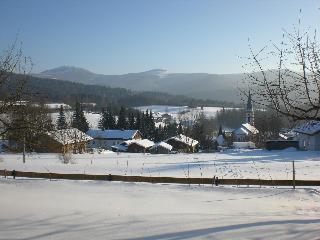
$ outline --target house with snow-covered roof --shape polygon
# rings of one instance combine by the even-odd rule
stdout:
[[[128,140],[131,142],[128,145],[127,152],[136,153],[144,153],[148,152],[148,151],[154,144],[154,142],[150,140],[146,139],[142,139],[140,140]]]
[[[169,154],[171,151],[173,147],[169,144],[165,142],[161,141],[162,142],[159,142],[153,145],[149,150],[150,153],[157,154]]]
[[[99,130],[95,130],[91,129],[86,133],[94,139],[90,142],[90,147],[93,148],[100,148],[110,150],[112,146],[117,145],[125,141],[130,140],[137,140],[142,139],[142,135],[139,130],[123,130],[117,129]]]
[[[35,150],[38,152],[46,152],[65,153],[69,152],[78,153],[82,153],[87,151],[88,144],[93,138],[89,136],[83,132],[75,128],[68,128],[59,130],[51,131],[44,135],[41,140],[41,145]]]
[[[166,140],[164,142],[172,146],[173,148],[172,150],[174,151],[190,153],[191,152],[196,152],[198,147],[199,143],[197,140],[193,139],[182,134],[179,134],[179,135],[169,138]]]
[[[150,140],[146,139],[134,139],[132,140],[128,140],[113,146],[111,146],[112,151],[117,152],[122,152],[141,153],[146,153],[154,144],[154,142]]]
[[[299,148],[303,150],[319,151],[320,149],[320,121],[310,121],[300,125],[294,129],[292,130],[297,133],[294,137],[294,141],[295,140],[299,141]]]
[[[248,123],[243,123],[245,124],[241,124],[241,126],[233,131],[233,138],[235,142],[243,142],[252,141],[259,132],[260,131],[253,126]]]

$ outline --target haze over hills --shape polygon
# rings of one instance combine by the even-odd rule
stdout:
[[[99,85],[113,87],[118,87],[130,89],[136,91],[154,91],[188,96],[194,98],[216,100],[222,101],[239,102],[240,97],[237,87],[243,77],[243,74],[219,74],[197,73],[171,73],[163,69],[155,69],[143,72],[118,75],[107,75],[94,73],[82,68],[67,66],[64,66],[44,71],[38,74],[34,74],[35,76],[65,80],[79,83]]]

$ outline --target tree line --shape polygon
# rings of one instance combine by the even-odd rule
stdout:
[[[127,108],[123,106],[120,107],[119,111],[115,111],[118,109],[113,109],[111,105],[108,107],[102,108],[100,115],[101,115],[98,125],[99,129],[104,130],[112,129],[133,130],[139,130],[145,139],[146,138],[155,141],[160,141],[176,135],[183,132],[182,125],[174,121],[167,122],[158,126],[156,126],[154,117],[152,111],[146,110],[145,112],[141,111],[131,108]],[[80,103],[77,103],[74,112],[72,116],[71,127],[74,127],[86,133],[89,129],[89,125],[87,120],[84,114],[84,111]],[[60,106],[59,114],[57,120],[57,129],[63,129],[69,127],[66,118],[64,111],[63,106]]]
[[[45,100],[47,102],[63,102],[70,105],[75,105],[76,101],[96,103],[97,109],[98,110],[107,105],[110,104],[114,107],[120,108],[122,106],[132,107],[146,105],[183,105],[194,106],[222,106],[231,107],[237,105],[233,103],[222,101],[196,99],[180,95],[174,95],[158,92],[138,92],[122,88],[115,88],[97,85],[89,85],[80,83],[76,83],[62,80],[43,78],[35,77],[30,75],[26,75],[10,73],[10,81],[8,81],[8,86],[3,90],[7,91],[8,88],[15,89],[20,86],[21,79],[24,78],[24,92],[28,92],[28,95],[22,96],[26,100],[31,100],[35,102],[40,102]],[[2,95],[0,95],[0,102],[2,99]]]

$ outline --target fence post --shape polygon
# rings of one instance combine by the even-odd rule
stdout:
[[[295,163],[296,162],[292,161],[293,173],[293,189],[295,189]]]
[[[16,177],[16,171],[14,170],[12,170],[11,174],[13,177],[14,180]]]
[[[23,163],[27,162],[25,160],[26,143],[26,140],[24,135],[23,142]]]

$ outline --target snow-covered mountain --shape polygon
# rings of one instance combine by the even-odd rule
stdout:
[[[44,71],[39,74],[34,74],[37,76],[65,80],[87,84],[94,84],[113,87],[120,87],[138,91],[155,91],[168,93],[178,95],[183,95],[195,98],[217,100],[239,102],[239,95],[237,87],[244,74],[219,74],[197,73],[172,73],[162,69],[153,69],[148,71],[136,73],[131,73],[119,75],[106,75],[93,73],[85,69],[81,68],[66,66],[60,67]]]
[[[96,77],[96,74],[89,71],[85,69],[71,66],[63,66],[55,68],[48,70],[46,70],[36,75],[41,77],[58,79],[84,83],[86,82],[88,83]]]

